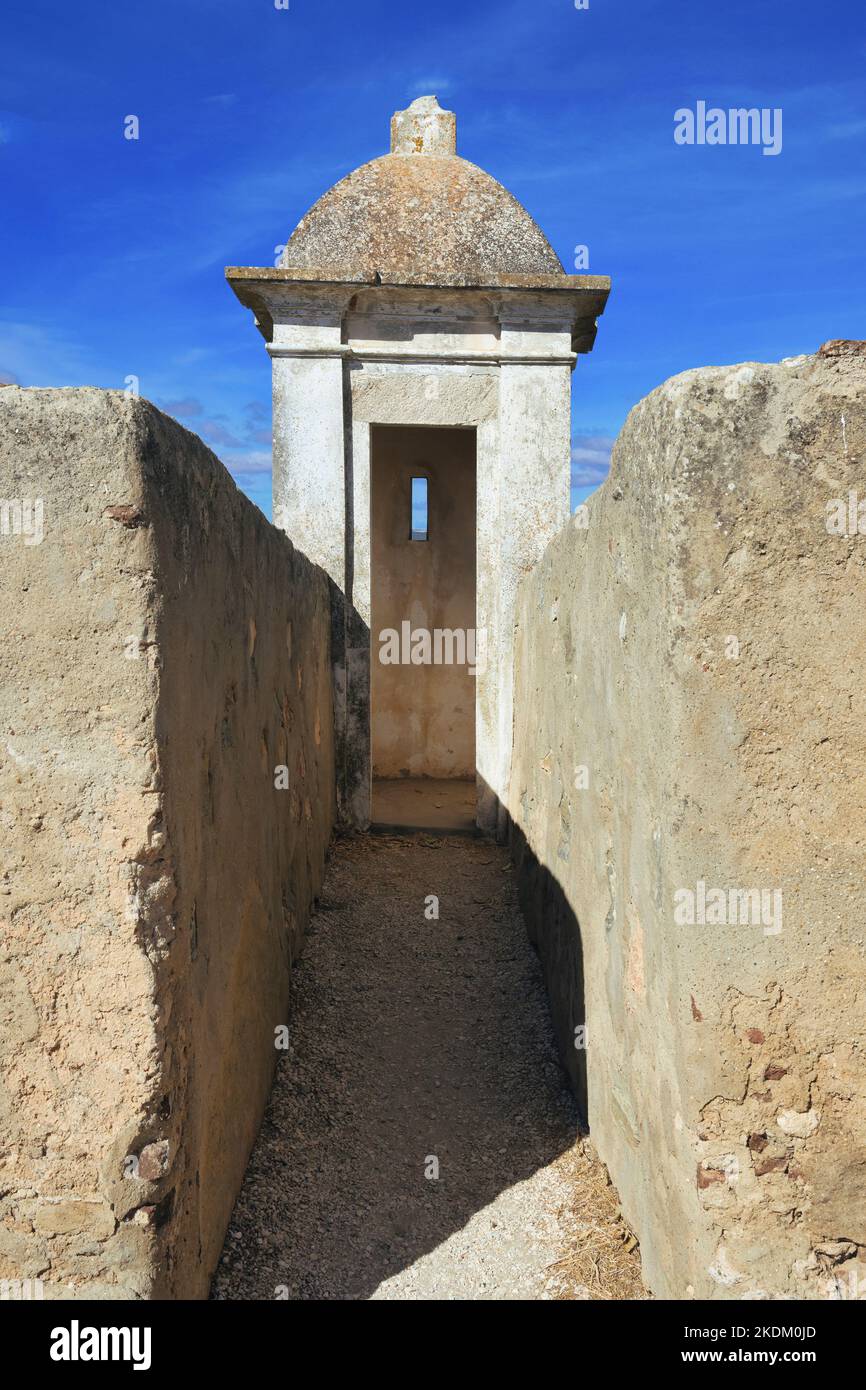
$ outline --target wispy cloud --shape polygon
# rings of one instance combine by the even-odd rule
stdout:
[[[208,443],[231,449],[239,449],[243,447],[244,441],[218,421],[210,420],[204,420],[197,427],[197,431]]]
[[[272,455],[270,450],[248,451],[227,459],[223,456],[222,460],[234,478],[240,478],[270,474],[272,470]]]
[[[576,487],[597,486],[605,480],[609,472],[611,451],[615,441],[611,436],[600,434],[596,435],[578,435],[574,437],[571,454],[572,465],[571,470],[572,485]]]
[[[203,414],[204,408],[199,399],[191,398],[163,402],[161,408],[167,413],[181,419],[197,417]]]
[[[22,385],[57,386],[73,384],[91,384],[100,380],[100,371],[82,344],[80,334],[59,324],[8,319],[0,321],[0,360]],[[120,374],[117,380],[100,384],[123,388],[123,380]]]
[[[429,95],[434,94],[438,95],[446,93],[451,90],[453,84],[449,78],[441,76],[422,76],[411,83],[409,90],[413,96]]]
[[[832,139],[849,139],[866,134],[866,118],[830,125],[827,129],[827,135]]]

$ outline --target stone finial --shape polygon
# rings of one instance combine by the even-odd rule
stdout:
[[[456,117],[454,113],[441,109],[436,96],[424,96],[415,100],[407,110],[396,112],[392,118],[391,127],[391,153],[401,155],[422,155],[447,156],[456,154]]]

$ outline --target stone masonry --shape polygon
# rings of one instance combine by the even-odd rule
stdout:
[[[687,372],[663,384],[632,411],[615,448],[611,476],[523,582],[516,643],[513,820],[524,907],[545,965],[560,1045],[628,1218],[640,1239],[645,1276],[654,1292],[666,1298],[861,1297],[866,1286],[866,945],[862,912],[863,844],[866,827],[866,628],[866,506],[856,518],[866,452],[866,344],[830,343],[817,356]]]
[[[866,797],[864,662],[866,345],[840,342],[783,363],[694,370],[665,383],[632,411],[615,449],[611,479],[550,544],[520,585],[515,635],[513,772],[508,810],[524,913],[541,957],[563,1058],[641,1249],[645,1279],[657,1296],[677,1298],[858,1297],[866,1285],[866,962],[860,906]],[[250,505],[203,443],[146,403],[114,392],[0,390],[0,552],[6,645],[0,721],[0,1280],[42,1280],[47,1298],[205,1298],[286,1035],[290,976],[320,884],[337,801],[331,635],[335,583]]]
[[[286,1012],[290,972],[322,874],[335,804],[327,579],[238,492],[227,472],[201,442],[145,402],[96,390],[22,390],[0,390],[0,495],[11,521],[0,538],[5,650],[0,724],[0,1279],[42,1279],[46,1298],[205,1297],[267,1096]],[[13,525],[21,499],[43,503],[41,544]]]

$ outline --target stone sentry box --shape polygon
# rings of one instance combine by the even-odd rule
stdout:
[[[476,677],[477,824],[487,832],[504,832],[512,741],[512,648],[517,583],[568,519],[570,472],[570,377],[579,353],[590,351],[611,284],[606,277],[568,275],[538,225],[499,182],[456,154],[456,119],[432,97],[422,97],[392,119],[391,153],[362,166],[325,194],[296,228],[276,268],[230,267],[225,275],[241,302],[252,310],[273,363],[274,522],[332,578],[338,808],[343,825],[364,829],[371,817],[371,440],[373,425],[473,428],[477,440],[476,626],[486,634],[487,661]]]

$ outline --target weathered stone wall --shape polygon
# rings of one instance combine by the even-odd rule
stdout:
[[[14,517],[0,541],[4,655],[0,716],[0,931],[0,1279],[43,1278],[46,1297],[203,1297],[270,1087],[276,1028],[285,1024],[289,974],[320,879],[331,827],[334,778],[327,579],[239,493],[221,464],[198,440],[149,405],[112,392],[0,390],[0,498],[43,500],[42,544],[14,534]],[[287,789],[275,788],[275,767],[288,768]]]
[[[862,903],[866,791],[866,536],[827,533],[827,503],[866,491],[866,345],[830,344],[818,356],[685,373],[656,390],[632,411],[615,449],[611,477],[590,502],[586,530],[569,524],[522,586],[515,674],[516,716],[512,812],[524,904],[544,962],[563,1053],[587,1105],[591,1130],[641,1242],[646,1277],[656,1293],[667,1297],[862,1296],[866,1290],[866,973]],[[705,921],[722,914],[711,889],[767,889],[766,918],[728,921],[687,924],[691,903],[698,919],[701,882],[710,900]],[[588,1049],[575,1050],[574,1029],[588,1023]]]

